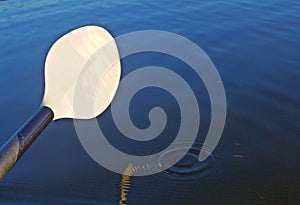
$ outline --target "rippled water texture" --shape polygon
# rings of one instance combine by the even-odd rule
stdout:
[[[148,168],[130,164],[122,175],[113,173],[101,167],[88,156],[79,142],[71,120],[60,120],[51,124],[0,184],[0,204],[135,204],[139,205],[156,204],[264,204],[300,204],[300,161],[300,125],[300,97],[299,93],[300,83],[300,2],[296,0],[276,0],[256,1],[252,0],[204,1],[173,1],[169,0],[155,1],[118,0],[110,1],[32,1],[8,1],[0,1],[0,98],[0,144],[4,143],[24,121],[36,111],[41,101],[44,87],[43,74],[43,67],[47,51],[57,38],[68,31],[84,25],[94,24],[105,27],[115,36],[138,30],[152,29],[173,32],[183,36],[195,42],[208,54],[215,64],[222,78],[227,97],[228,113],[224,133],[216,150],[206,161],[199,163],[196,158],[206,135],[210,120],[210,106],[208,94],[203,84],[188,65],[176,58],[162,54],[149,52],[132,55],[122,59],[122,77],[141,66],[155,66],[168,67],[183,77],[189,84],[196,95],[201,113],[200,131],[195,144],[186,156],[174,166],[156,175],[144,177],[132,177],[133,172]],[[131,109],[131,117],[137,127],[142,128],[149,126],[148,113],[152,106],[160,106],[165,110],[168,116],[167,126],[159,138],[140,145],[128,140],[118,132],[113,124],[111,114],[109,109],[97,118],[100,125],[110,137],[109,141],[124,152],[142,154],[161,151],[172,142],[180,124],[180,114],[177,103],[169,93],[156,88],[148,88],[140,91],[132,100]],[[168,163],[169,158],[181,152],[186,146],[178,143],[178,148],[162,154],[160,164],[151,166],[160,169]]]

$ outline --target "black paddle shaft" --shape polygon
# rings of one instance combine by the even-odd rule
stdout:
[[[0,148],[0,181],[4,177],[17,161],[35,140],[39,135],[47,126],[54,118],[54,112],[49,108],[44,106],[39,109],[39,111],[30,119]]]

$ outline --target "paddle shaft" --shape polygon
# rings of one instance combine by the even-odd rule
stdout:
[[[8,141],[0,148],[0,181],[14,165],[17,161],[24,153],[40,134],[54,118],[54,113],[50,108],[43,106],[39,110],[36,114],[31,117]]]

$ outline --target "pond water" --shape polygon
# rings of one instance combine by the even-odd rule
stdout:
[[[86,1],[72,1],[68,0],[54,1],[17,1],[0,1],[0,93],[0,144],[4,143],[40,105],[44,88],[43,68],[46,55],[51,45],[62,35],[73,29],[86,25],[97,25],[105,27],[114,37],[130,32],[141,30],[164,30],[184,36],[197,44],[209,55],[219,72],[226,91],[228,112],[225,128],[221,140],[213,154],[203,163],[197,162],[197,156],[207,132],[210,120],[210,105],[208,95],[204,85],[186,65],[178,59],[159,53],[145,52],[122,58],[122,77],[139,67],[153,65],[171,68],[185,78],[195,93],[201,109],[201,118],[200,131],[193,147],[185,157],[173,167],[158,174],[144,177],[130,177],[130,164],[121,176],[102,167],[92,160],[81,145],[76,134],[72,120],[68,119],[55,121],[49,126],[0,184],[0,204],[163,204],[300,204],[300,148],[300,97],[299,93],[300,83],[300,2],[296,0],[271,0],[261,1],[249,0],[173,1],[169,0],[155,1],[120,0]],[[166,92],[157,88],[145,88],[133,98],[131,107],[132,119],[137,127],[144,128],[150,125],[147,117],[150,107],[161,106],[169,116],[166,128],[159,139],[139,146],[129,141],[115,131],[109,108],[97,118],[99,125],[105,127],[106,133],[114,133],[109,140],[112,144],[125,152],[148,154],[159,150],[174,139],[180,123],[179,107],[172,96]],[[172,153],[166,153],[162,156],[167,160],[170,154],[175,154],[185,147],[184,142]]]

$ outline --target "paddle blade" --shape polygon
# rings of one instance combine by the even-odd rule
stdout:
[[[96,117],[108,107],[112,100],[116,92],[120,79],[121,69],[119,55],[115,41],[108,31],[103,28],[96,26],[85,26],[72,31],[63,36],[55,42],[48,53],[45,64],[45,89],[43,101],[43,105],[51,108],[54,113],[54,119],[67,118],[84,119],[88,119]]]

